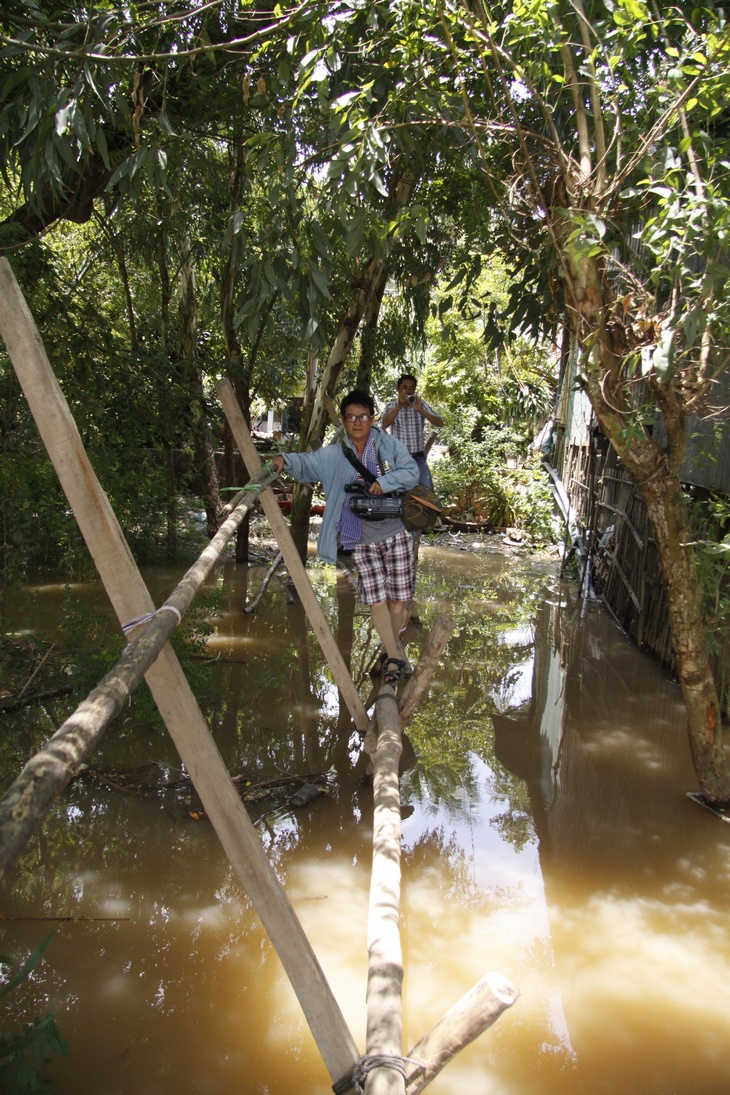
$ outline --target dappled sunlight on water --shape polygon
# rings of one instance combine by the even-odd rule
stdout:
[[[413,660],[439,612],[453,616],[457,628],[404,742],[401,783],[402,827],[401,935],[405,972],[403,995],[405,1052],[489,970],[499,970],[522,994],[491,1030],[462,1052],[430,1086],[435,1095],[697,1095],[730,1091],[730,828],[685,797],[695,786],[679,693],[663,668],[631,647],[596,605],[582,618],[571,587],[557,584],[554,564],[488,550],[464,551],[454,539],[444,547],[421,547],[417,604],[421,623],[407,632]],[[171,1095],[234,1091],[249,1095],[326,1095],[329,1080],[295,995],[207,820],[181,769],[165,729],[133,709],[120,719],[89,763],[100,775],[71,785],[13,873],[3,902],[0,951],[22,957],[55,927],[59,929],[34,977],[9,1001],[18,1025],[27,1015],[54,1009],[73,1056],[49,1069],[59,1095]],[[313,635],[280,581],[274,581],[254,613],[244,614],[267,569],[226,565],[207,590],[218,602],[195,674],[201,705],[230,772],[251,786],[286,775],[327,774],[327,793],[298,809],[290,804],[291,785],[249,803],[247,807],[361,1051],[365,1044],[368,904],[372,850],[372,791],[361,782],[367,763]],[[375,650],[367,618],[331,569],[314,567],[313,584],[364,696],[370,690],[367,667]],[[60,700],[42,715],[9,717],[2,753],[6,779],[63,713]],[[33,589],[56,624],[65,592],[58,584]],[[150,576],[158,604],[177,577],[168,567]],[[109,620],[102,596],[94,589],[90,602]]]

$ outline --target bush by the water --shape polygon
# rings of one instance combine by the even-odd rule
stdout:
[[[433,463],[432,469],[436,491],[444,505],[446,516],[461,522],[483,524],[493,528],[517,527],[524,531],[534,543],[545,544],[555,540],[552,493],[538,456],[532,454],[521,462],[498,457],[484,443],[471,441],[461,443],[456,449]]]

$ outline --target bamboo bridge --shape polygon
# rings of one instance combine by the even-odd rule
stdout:
[[[440,617],[427,639],[412,678],[399,695],[391,684],[381,684],[369,715],[318,602],[271,488],[273,470],[262,466],[231,385],[223,378],[215,387],[251,481],[225,508],[223,525],[163,604],[156,609],[110,504],[96,477],[31,315],[7,260],[0,258],[0,332],[43,441],[122,628],[130,640],[119,661],[25,767],[0,801],[0,879],[12,868],[60,794],[72,780],[138,683],[145,677],[168,730],[228,858],[273,943],[299,1001],[337,1095],[356,1090],[371,1095],[418,1095],[462,1048],[491,1026],[517,999],[516,987],[500,973],[487,973],[404,1056],[402,1045],[402,1000],[403,963],[399,929],[401,820],[398,770],[403,730],[428,686],[453,627],[453,621]],[[365,1054],[359,1051],[301,925],[266,854],[168,640],[255,501],[259,500],[301,601],[372,764],[374,812],[373,853],[367,936],[367,1028]]]

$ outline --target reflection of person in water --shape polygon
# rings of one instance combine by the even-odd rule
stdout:
[[[338,549],[351,550],[359,581],[358,594],[360,601],[368,605],[373,624],[384,646],[383,682],[394,683],[410,670],[400,637],[406,603],[413,597],[415,585],[415,563],[412,537],[398,516],[376,521],[362,517],[350,508],[345,486],[363,480],[344,454],[343,445],[376,477],[368,491],[375,496],[409,489],[418,483],[418,468],[406,449],[399,441],[373,425],[375,404],[367,392],[353,391],[342,400],[340,408],[346,436],[342,444],[325,446],[313,452],[278,454],[272,462],[277,473],[284,471],[299,482],[321,482],[327,499],[318,544],[319,555],[327,562],[335,563]]]

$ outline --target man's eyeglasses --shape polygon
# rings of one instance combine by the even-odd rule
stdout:
[[[364,423],[370,420],[373,416],[369,414],[361,414],[359,415],[349,414],[343,416],[345,421],[353,424],[356,422]]]

